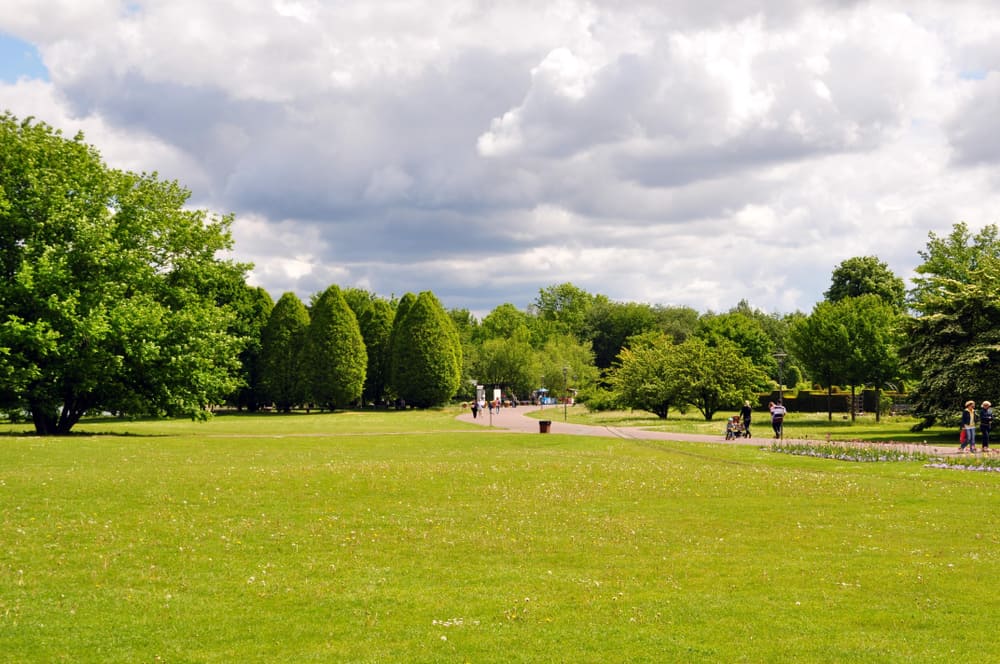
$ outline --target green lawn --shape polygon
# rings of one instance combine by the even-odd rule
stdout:
[[[607,438],[498,433],[454,422],[453,411],[423,413],[227,416],[206,423],[98,421],[79,428],[102,433],[57,439],[0,434],[0,661],[21,662],[342,662],[997,661],[1000,648],[988,633],[1000,610],[992,572],[1000,557],[1000,530],[994,507],[1000,474],[928,469],[917,463],[858,464],[781,455],[749,446],[638,442]]]
[[[916,433],[910,429],[920,420],[904,416],[892,417],[886,416],[876,423],[874,414],[859,415],[852,421],[849,416],[835,412],[831,420],[826,413],[788,413],[785,422],[785,437],[795,439],[824,440],[863,440],[875,442],[896,442],[958,445],[958,428],[936,426]],[[536,412],[532,416],[561,420],[565,417],[574,423],[619,427],[641,427],[651,430],[684,433],[718,434],[724,431],[726,418],[738,413],[727,411],[719,412],[710,423],[696,409],[685,412],[671,411],[666,421],[646,411],[621,411],[591,412],[581,405],[567,408],[559,406],[546,407],[543,415]],[[773,436],[768,412],[754,412],[752,430],[759,439]]]

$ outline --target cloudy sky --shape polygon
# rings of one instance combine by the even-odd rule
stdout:
[[[71,134],[81,129],[111,165],[179,180],[192,190],[192,204],[235,215],[235,256],[255,264],[251,279],[277,297],[291,290],[304,299],[332,284],[361,287],[385,296],[432,289],[445,305],[484,314],[503,302],[525,308],[544,287],[566,282],[616,300],[726,310],[742,299],[767,312],[809,311],[827,288],[835,265],[852,256],[875,255],[908,279],[930,232],[945,233],[959,220],[975,228],[1000,221],[1000,5],[994,2],[803,0],[367,0],[4,0],[0,5],[0,106],[20,117],[33,115]]]

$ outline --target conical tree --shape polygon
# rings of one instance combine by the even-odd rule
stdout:
[[[391,303],[383,299],[374,300],[371,310],[366,313],[362,329],[368,353],[368,365],[364,390],[364,397],[373,402],[382,401],[385,396],[389,380],[390,352],[389,342],[393,325],[394,314]]]
[[[227,401],[241,410],[245,408],[252,412],[257,412],[266,399],[262,383],[262,333],[269,320],[274,304],[267,291],[259,287],[251,287],[241,280],[229,302],[236,312],[236,320],[230,331],[246,339],[247,345],[239,356],[241,385]]]
[[[337,286],[332,286],[323,292],[313,306],[306,341],[307,370],[311,397],[322,407],[333,409],[355,403],[361,396],[366,374],[367,354],[357,319]]]
[[[303,372],[303,347],[310,320],[308,311],[303,303],[289,291],[282,296],[272,310],[261,337],[261,380],[265,395],[281,412],[289,412],[293,406],[301,404],[307,399],[307,386]]]
[[[409,404],[419,407],[429,407],[446,403],[457,391],[461,379],[462,359],[460,342],[453,323],[433,293],[425,291],[415,298],[405,310],[400,306],[394,323],[392,345],[392,383],[397,396]]]

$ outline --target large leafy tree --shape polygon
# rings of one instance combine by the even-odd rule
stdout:
[[[828,301],[837,302],[846,298],[857,297],[868,294],[875,295],[897,310],[902,310],[905,302],[905,286],[903,280],[894,274],[887,265],[875,256],[863,256],[846,259],[833,270],[831,285],[825,296]]]
[[[736,344],[722,339],[712,346],[699,337],[692,337],[676,347],[674,361],[674,369],[683,388],[683,400],[698,409],[708,422],[712,420],[715,413],[724,408],[737,408],[762,388],[767,376],[747,358]]]
[[[609,383],[619,402],[628,407],[650,412],[665,420],[671,408],[685,405],[686,385],[677,371],[676,346],[670,337],[662,334],[635,337],[630,345],[620,351],[616,364],[608,374]]]
[[[656,310],[648,304],[614,302],[599,294],[595,299],[588,312],[586,324],[586,333],[594,353],[596,366],[600,369],[606,369],[611,366],[630,337],[657,330],[658,323]]]
[[[962,222],[946,238],[931,234],[926,250],[919,253],[925,261],[916,270],[910,304],[916,315],[906,322],[905,340],[901,351],[902,359],[918,379],[913,399],[916,413],[923,416],[926,425],[937,421],[954,422],[964,400],[996,400],[996,377],[1000,371],[1000,239],[996,225],[988,225],[974,236]]]
[[[792,324],[789,336],[789,348],[803,364],[811,377],[827,387],[828,419],[832,420],[832,387],[846,379],[850,372],[853,355],[849,330],[843,315],[843,307],[833,302],[823,301],[817,303],[809,316],[797,320]]]
[[[735,311],[721,314],[705,314],[699,321],[694,335],[705,340],[709,346],[715,346],[724,341],[729,341],[735,344],[751,362],[771,374],[778,368],[773,356],[774,348],[773,341],[758,320],[742,312]]]
[[[593,353],[588,342],[580,342],[573,335],[565,334],[552,337],[539,348],[536,353],[535,367],[539,373],[538,377],[539,384],[549,390],[552,396],[570,396],[569,390],[588,390],[595,385],[600,372],[595,368]]]
[[[414,297],[407,294],[401,300],[394,323],[392,334],[392,354],[391,371],[393,388],[397,396],[409,404],[419,407],[429,407],[445,404],[456,392],[460,383],[463,363],[460,341],[453,323],[433,293],[426,291]]]
[[[38,434],[66,434],[87,411],[205,415],[208,404],[221,403],[237,386],[238,357],[246,341],[233,334],[234,314],[229,304],[220,305],[214,285],[244,278],[246,267],[217,257],[231,246],[230,219],[187,208],[189,192],[176,183],[108,168],[80,134],[69,140],[44,123],[0,115],[0,402],[30,411]]]
[[[364,342],[357,319],[338,287],[334,285],[326,289],[313,304],[310,313],[310,323],[307,331],[305,349],[309,391],[311,398],[322,407],[332,409],[341,408],[357,402],[361,396],[365,380],[368,359]]]
[[[525,338],[530,329],[528,315],[509,303],[504,303],[494,308],[490,313],[485,316],[475,331],[474,339],[478,341],[500,338]]]
[[[880,421],[881,409],[880,402],[881,390],[900,376],[899,348],[901,343],[901,315],[896,306],[874,293],[845,299],[836,304],[843,309],[842,316],[846,326],[851,354],[848,366],[847,376],[852,388],[852,399],[856,385],[872,385],[876,392],[876,421]],[[855,413],[852,408],[852,420]]]
[[[290,412],[293,407],[305,403],[308,393],[305,373],[306,361],[303,349],[310,320],[308,309],[293,292],[285,292],[274,306],[261,335],[261,381],[266,399],[274,403],[275,407],[283,412]]]
[[[683,306],[658,306],[654,308],[658,329],[672,338],[675,343],[681,343],[695,332],[700,314],[694,308]]]
[[[542,324],[540,329],[544,331],[545,339],[535,339],[540,343],[553,336],[564,334],[570,334],[580,341],[586,339],[586,327],[589,311],[595,300],[595,296],[567,282],[541,289],[535,301],[529,308],[529,313],[533,313]]]
[[[477,349],[475,362],[472,366],[472,374],[480,384],[494,387],[515,395],[528,395],[532,391],[537,375],[535,351],[523,335],[519,338],[495,338],[484,341]]]

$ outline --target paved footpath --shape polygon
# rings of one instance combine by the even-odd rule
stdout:
[[[522,433],[540,433],[539,419],[527,416],[528,413],[540,410],[551,413],[551,417],[541,418],[551,420],[550,433],[609,437],[638,440],[666,440],[726,444],[767,446],[775,439],[770,435],[754,438],[738,438],[726,441],[723,431],[725,426],[724,422],[719,422],[720,431],[719,435],[677,433],[652,431],[636,427],[616,427],[576,424],[563,421],[563,406],[519,406],[515,408],[502,408],[499,413],[482,412],[474,419],[470,409],[457,416],[460,421]],[[918,450],[929,454],[944,455],[957,455],[957,447],[950,447],[904,444],[899,442],[898,446],[910,450]],[[762,421],[753,428],[771,435],[770,423]],[[821,444],[826,441],[810,441],[796,439],[796,442]]]

